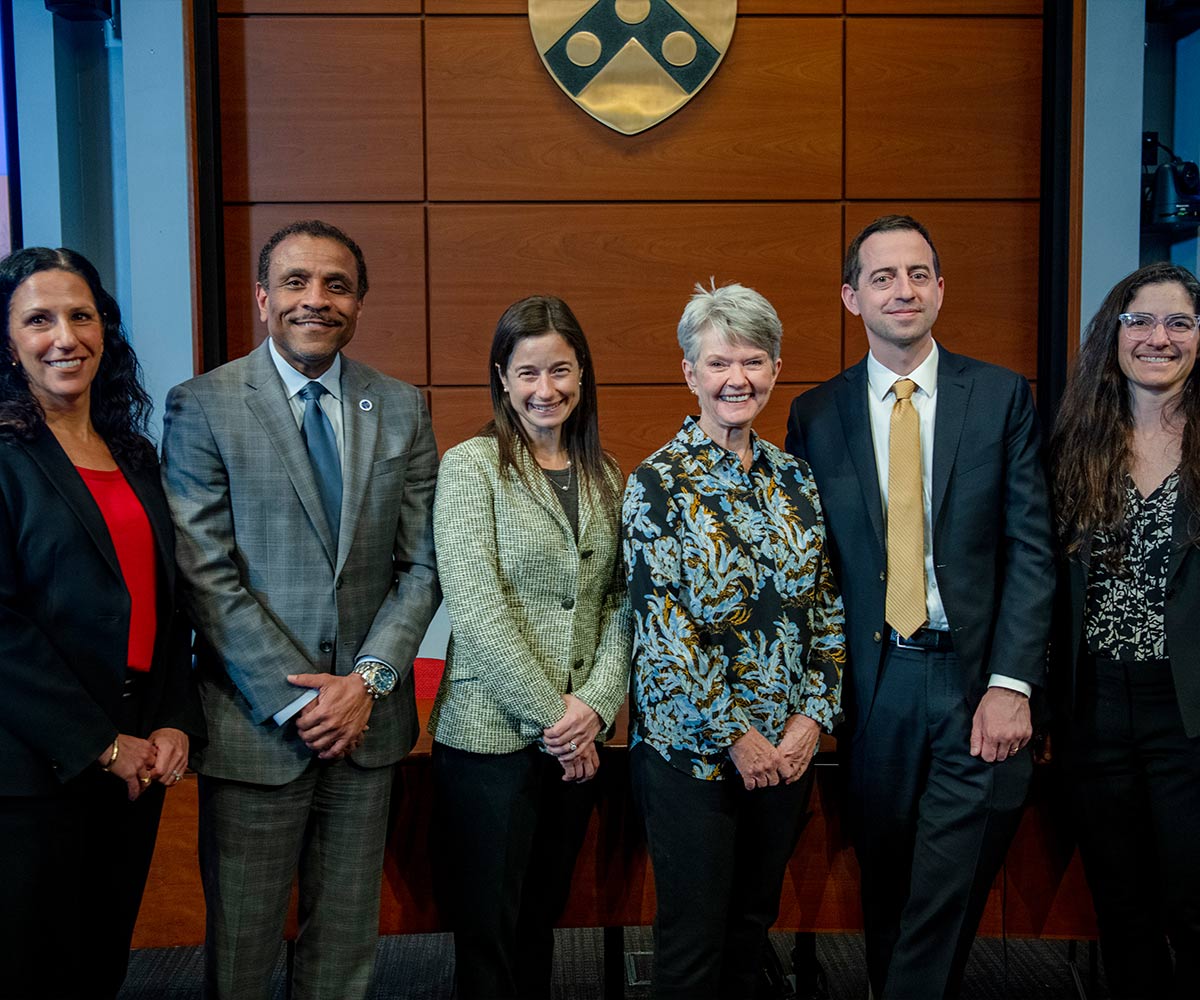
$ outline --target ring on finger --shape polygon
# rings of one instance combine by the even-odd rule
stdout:
[[[578,749],[577,745],[575,741],[569,741],[569,748],[571,752],[576,752]]]
[[[148,786],[152,780],[150,776],[142,776],[140,779],[141,784],[144,786]]]

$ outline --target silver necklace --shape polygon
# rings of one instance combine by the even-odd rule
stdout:
[[[567,470],[568,474],[566,482],[566,485],[560,486],[555,478],[550,473],[562,470],[543,470],[547,475],[548,481],[556,488],[565,493],[569,491],[571,486],[573,470],[573,463],[568,460]]]

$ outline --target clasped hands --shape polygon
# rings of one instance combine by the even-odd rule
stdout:
[[[321,760],[338,760],[357,749],[362,744],[374,702],[359,674],[339,675],[321,673],[289,675],[286,680],[299,687],[317,689],[317,697],[306,704],[296,716],[297,732],[308,748],[316,753]]]
[[[602,720],[596,711],[572,694],[564,694],[565,714],[556,724],[543,730],[543,744],[546,750],[557,758],[564,771],[563,781],[583,782],[589,780],[595,775],[599,765],[599,758],[595,742],[602,725]]]
[[[784,734],[776,747],[760,732],[753,727],[730,746],[729,754],[743,781],[745,788],[749,790],[796,782],[805,773],[815,754],[820,734],[820,726],[813,720],[799,713],[789,717],[785,725]]]
[[[116,737],[117,753],[113,760],[111,743],[97,760],[105,770],[126,783],[129,801],[133,803],[154,781],[171,788],[178,780],[187,768],[189,741],[188,735],[179,729],[164,727],[154,731],[145,739],[122,733]]]

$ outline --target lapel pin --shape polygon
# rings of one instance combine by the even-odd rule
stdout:
[[[368,399],[363,399],[359,401],[359,408],[364,412],[369,412],[373,407],[372,401]]]

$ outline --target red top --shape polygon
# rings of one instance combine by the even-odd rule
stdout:
[[[124,581],[131,598],[129,638],[127,664],[132,670],[149,671],[152,662],[156,631],[156,555],[153,534],[144,509],[120,470],[106,471],[94,470],[75,466],[99,508],[106,524],[116,552]]]

